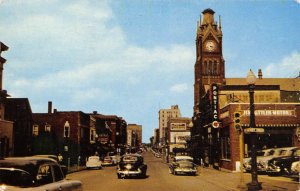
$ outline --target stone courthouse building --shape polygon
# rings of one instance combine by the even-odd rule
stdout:
[[[196,160],[202,161],[206,165],[211,165],[218,168],[224,168],[233,171],[238,170],[240,158],[240,152],[244,149],[246,157],[251,147],[250,134],[244,133],[244,143],[240,149],[239,130],[235,128],[234,119],[234,112],[240,112],[240,126],[242,129],[249,128],[249,118],[250,114],[249,105],[249,87],[246,81],[246,75],[248,71],[245,71],[245,78],[225,78],[225,61],[223,57],[222,35],[221,20],[217,22],[214,17],[214,10],[207,9],[202,12],[203,16],[198,23],[197,27],[196,42],[196,60],[194,70],[195,74],[194,89],[194,104],[193,127],[191,130],[191,140],[189,144],[191,153]],[[262,128],[264,132],[257,134],[257,149],[279,147],[300,146],[300,78],[264,78],[262,70],[258,70],[254,93],[255,115],[256,128]]]

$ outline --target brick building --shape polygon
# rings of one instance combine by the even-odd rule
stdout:
[[[220,19],[218,23],[214,20],[214,11],[210,9],[203,10],[203,18],[198,22],[196,38],[196,55],[195,72],[194,95],[194,105],[193,126],[191,133],[190,151],[195,159],[201,161],[206,165],[211,165],[218,168],[225,168],[233,171],[238,170],[239,162],[239,156],[241,149],[245,150],[246,156],[251,145],[250,136],[247,134],[244,135],[244,146],[240,148],[239,132],[234,128],[233,117],[234,112],[240,112],[241,116],[241,128],[249,128],[249,88],[246,82],[246,70],[245,73],[245,78],[225,78],[225,62],[223,58],[222,39],[223,38]],[[263,78],[263,73],[260,69],[257,75],[259,79],[256,80],[254,97],[256,121],[256,126],[263,129],[265,133],[257,134],[258,142],[257,149],[276,147],[299,146],[300,118],[300,78]]]
[[[7,100],[6,98],[5,111],[5,119],[6,119],[13,122],[13,140],[12,142],[13,146],[12,153],[10,153],[14,156],[27,156],[32,154],[32,127],[33,121],[31,107],[28,99],[26,98],[8,98]]]
[[[107,154],[109,152],[115,152],[124,153],[126,148],[127,138],[127,124],[125,120],[121,117],[119,117],[115,115],[108,115],[98,114],[95,110],[95,112],[89,115],[93,116],[96,120],[96,124],[95,127],[97,136],[94,151],[99,153],[99,154],[103,156]]]
[[[2,80],[3,82],[3,77],[4,63],[6,63],[6,59],[1,56],[1,53],[8,50],[8,48],[5,44],[0,41],[0,157],[11,156],[13,152],[13,122],[6,119],[5,118],[5,106],[6,100],[8,96],[7,91],[3,89],[3,85]]]
[[[80,162],[85,160],[86,157],[95,154],[92,153],[91,144],[95,143],[96,135],[95,128],[95,124],[96,120],[91,115],[84,113],[80,111],[57,111],[55,108],[52,113],[52,104],[50,101],[48,104],[48,113],[33,113],[33,121],[32,132],[34,136],[33,141],[33,154],[62,154],[63,158],[63,162],[67,165],[72,165],[77,164],[80,158]]]

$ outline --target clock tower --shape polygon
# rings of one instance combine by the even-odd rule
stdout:
[[[199,21],[197,22],[196,45],[196,60],[194,68],[195,75],[194,90],[194,112],[197,112],[198,106],[200,103],[200,98],[207,93],[211,86],[211,84],[219,84],[223,83],[225,76],[225,72],[223,55],[222,50],[222,38],[221,21],[219,17],[219,23],[215,22],[214,15],[215,12],[211,9],[206,9],[202,12],[203,16],[203,20],[201,16]]]

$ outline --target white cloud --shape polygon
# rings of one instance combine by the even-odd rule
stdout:
[[[189,90],[189,85],[185,83],[180,83],[182,84],[177,84],[173,85],[170,89],[170,91],[177,93],[183,93]]]
[[[300,4],[300,0],[295,0],[296,2]]]
[[[298,52],[294,52],[289,55],[285,57],[278,63],[273,63],[269,64],[266,68],[263,69],[263,75],[266,77],[275,77],[273,76],[282,77],[295,77],[299,75],[300,67],[300,53]]]

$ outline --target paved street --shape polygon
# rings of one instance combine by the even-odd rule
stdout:
[[[138,190],[151,191],[158,191],[162,190],[167,191],[182,191],[186,190],[193,191],[210,191],[239,190],[238,186],[240,181],[240,173],[235,173],[222,171],[206,168],[199,168],[199,172],[198,176],[176,176],[169,174],[167,164],[163,162],[161,158],[156,158],[149,152],[144,154],[145,160],[148,166],[147,179],[117,179],[116,172],[116,167],[105,167],[101,170],[85,170],[69,174],[66,178],[71,179],[80,179],[83,183],[83,187],[85,191],[95,191],[99,190],[114,191],[134,191]],[[298,182],[292,180],[288,178],[280,177],[269,177],[265,175],[260,175],[259,180],[263,186],[263,190],[281,191],[286,190],[298,190]],[[250,174],[244,174],[244,182],[250,182]]]

